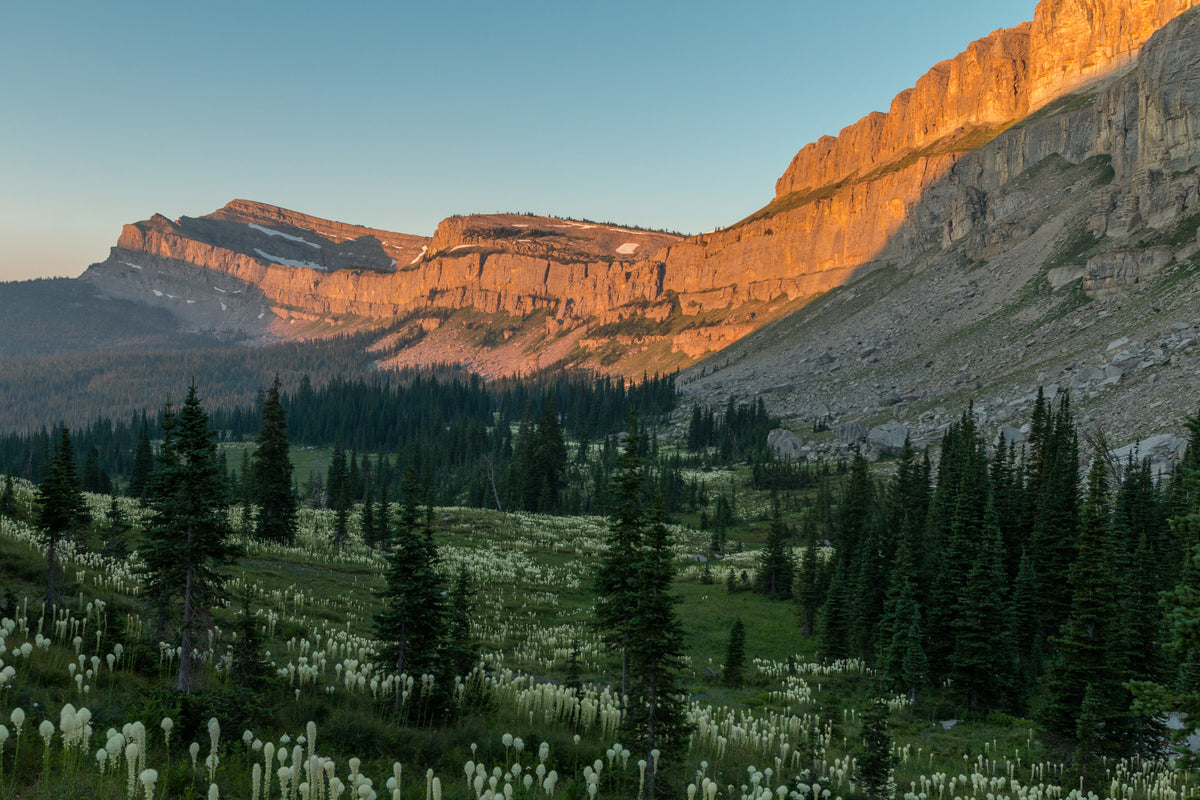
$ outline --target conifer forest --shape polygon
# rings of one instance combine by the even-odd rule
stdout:
[[[780,423],[758,398],[709,407],[681,405],[672,375],[632,382],[568,374],[491,382],[443,368],[344,378],[265,379],[252,403],[208,404],[202,381],[180,385],[175,399],[84,425],[10,429],[0,447],[0,798],[246,798],[250,800],[656,798],[763,800],[1072,800],[1092,797],[1180,800],[1196,794],[1195,739],[1200,722],[1200,419],[1179,420],[1191,435],[1182,461],[1168,474],[1155,473],[1148,459],[1115,456],[1101,433],[1077,428],[1069,392],[1038,396],[1022,442],[981,427],[970,404],[935,443],[876,460],[852,447],[840,459],[782,459],[766,443]]]

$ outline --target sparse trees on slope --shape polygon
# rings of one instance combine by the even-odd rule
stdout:
[[[280,400],[280,380],[277,374],[271,387],[267,391],[262,408],[261,425],[253,458],[253,479],[251,483],[251,499],[258,509],[255,533],[258,538],[290,545],[294,541],[297,529],[297,500],[292,487],[292,466],[289,456],[286,415]]]

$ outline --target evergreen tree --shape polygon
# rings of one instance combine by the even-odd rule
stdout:
[[[895,758],[891,750],[891,737],[888,730],[889,709],[883,697],[876,696],[871,705],[862,715],[859,754],[857,759],[855,780],[868,800],[892,800],[896,795],[896,786],[894,776]]]
[[[734,623],[731,629],[722,670],[722,682],[727,686],[734,688],[740,688],[743,684],[743,675],[745,663],[745,629],[742,621],[739,617]]]
[[[469,677],[479,658],[479,647],[472,637],[472,621],[474,614],[474,597],[476,593],[465,568],[460,568],[448,598],[447,623],[444,658],[447,678],[461,677],[465,680]]]
[[[154,458],[150,440],[147,420],[143,416],[135,452],[128,488],[129,497],[145,498],[150,487],[151,476],[154,470]]]
[[[249,591],[243,591],[240,600],[241,607],[237,620],[237,630],[238,638],[233,650],[230,666],[230,677],[235,684],[251,690],[261,690],[271,676],[271,664],[264,654],[262,635],[255,617],[251,610],[251,596]]]
[[[773,493],[771,519],[766,543],[760,558],[760,566],[758,576],[758,590],[772,599],[791,600],[795,568],[790,542],[790,534],[782,519],[781,503],[778,494]]]
[[[444,628],[446,611],[443,596],[443,583],[436,570],[438,554],[428,516],[423,530],[418,522],[416,473],[411,467],[406,474],[401,513],[388,547],[384,589],[378,595],[384,606],[374,617],[376,639],[380,644],[379,657],[400,675],[416,677],[437,672],[437,656]],[[401,680],[396,689],[393,713],[400,715],[404,684]]]
[[[56,608],[60,602],[58,552],[62,542],[76,533],[86,518],[86,507],[80,491],[73,450],[68,429],[63,426],[54,444],[48,467],[44,471],[36,492],[37,510],[37,523],[42,532],[46,546],[47,559],[46,602],[48,610]]]
[[[292,487],[292,465],[290,461],[286,417],[280,398],[280,378],[276,375],[262,405],[261,423],[254,454],[251,498],[258,511],[255,534],[258,538],[279,543],[293,544],[297,531],[297,499]]]
[[[1134,726],[1130,711],[1132,699],[1126,684],[1128,677],[1119,599],[1121,587],[1113,570],[1111,515],[1107,467],[1098,455],[1093,461],[1085,505],[1082,512],[1077,541],[1078,556],[1070,569],[1069,581],[1072,603],[1057,643],[1057,650],[1044,679],[1045,700],[1037,719],[1050,739],[1059,746],[1075,749],[1078,755],[1098,754],[1119,756],[1129,754]],[[1087,697],[1093,698],[1088,710],[1100,732],[1084,741],[1079,740],[1079,722]]]
[[[814,635],[817,617],[823,595],[820,577],[821,566],[816,523],[812,520],[811,515],[807,515],[803,523],[803,528],[805,535],[805,546],[799,568],[799,576],[795,590],[795,596],[800,623],[801,635],[807,638]]]
[[[225,605],[225,575],[220,568],[232,563],[239,553],[230,540],[231,533],[225,509],[227,488],[215,440],[194,383],[177,415],[167,405],[163,417],[164,440],[159,457],[160,468],[154,475],[143,556],[146,563],[147,597],[159,607],[160,621],[166,616],[166,607],[177,597],[180,603],[179,642],[180,655],[175,688],[184,695],[192,691],[198,636],[209,620],[211,609]]]
[[[621,728],[647,763],[642,797],[653,798],[656,794],[656,780],[662,759],[667,765],[678,766],[688,744],[691,726],[686,717],[686,700],[682,691],[680,674],[683,668],[683,632],[676,608],[679,600],[670,591],[675,572],[669,532],[662,518],[662,504],[659,498],[641,545],[635,553],[632,604],[628,611],[629,698]]]
[[[594,580],[596,595],[596,621],[602,640],[621,657],[621,695],[623,704],[629,695],[629,619],[636,597],[636,560],[642,547],[646,521],[645,476],[643,461],[639,454],[640,438],[636,432],[636,418],[631,415],[629,436],[625,449],[617,459],[616,470],[611,479],[611,498],[608,511],[608,534],[604,551],[600,554]]]
[[[1046,424],[1045,442],[1041,457],[1040,496],[1038,500],[1030,538],[1029,554],[1033,561],[1033,570],[1038,586],[1038,605],[1042,613],[1041,629],[1047,645],[1052,645],[1071,610],[1071,586],[1060,577],[1068,574],[1076,557],[1075,537],[1080,525],[1079,504],[1079,448],[1068,394],[1064,392],[1060,397],[1058,407]]]
[[[128,554],[129,548],[127,539],[130,527],[114,495],[110,500],[108,512],[108,528],[103,549],[104,555],[116,559],[124,559]]]
[[[11,518],[16,518],[17,508],[15,493],[14,480],[11,473],[5,473],[3,492],[0,492],[0,516]]]
[[[352,500],[349,473],[345,454],[341,447],[335,444],[331,458],[327,479],[328,489],[328,507],[335,512],[335,522],[333,536],[333,545],[339,549],[344,543],[348,535],[348,513]]]

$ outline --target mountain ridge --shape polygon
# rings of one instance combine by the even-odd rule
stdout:
[[[932,308],[964,270],[988,277],[986,313],[1011,309],[1032,335],[1094,301],[1117,306],[1190,267],[1200,193],[1200,96],[1200,0],[1042,0],[1032,22],[995,32],[935,66],[884,113],[876,113],[801,149],[781,176],[772,203],[730,227],[692,237],[582,221],[510,213],[446,218],[429,237],[337,223],[269,205],[237,199],[207,216],[172,221],[160,216],[126,226],[108,259],[89,267],[83,278],[106,296],[170,310],[188,330],[213,331],[250,342],[318,336],[388,326],[407,347],[386,364],[456,362],[495,377],[561,364],[630,376],[690,367],[682,385],[704,399],[756,357],[748,348],[778,338],[783,365],[740,375],[736,392],[768,392],[776,409],[796,421],[870,411],[871,404],[827,375],[801,370],[810,341],[779,340],[782,331],[803,329],[825,306],[871,285],[880,318],[889,318],[908,284],[923,284]],[[864,335],[878,325],[856,313],[858,331],[835,319],[813,337],[828,341],[829,363],[846,364],[846,342],[910,337],[929,352],[928,333],[897,315],[894,336]],[[953,321],[968,331],[981,320],[946,311],[931,331]],[[941,392],[956,375],[931,375]],[[715,382],[711,371],[733,369]]]

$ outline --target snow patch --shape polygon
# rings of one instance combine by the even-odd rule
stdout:
[[[184,301],[188,304],[193,304],[197,301],[191,299],[187,299]]]
[[[164,296],[164,293],[158,290],[152,290],[153,294],[157,297],[161,297]]]
[[[263,259],[282,265],[297,268],[305,268],[325,271],[326,267],[311,262],[286,259],[266,253],[260,249],[256,248],[253,250]]]
[[[224,302],[220,302],[221,310],[223,311],[227,311],[228,309],[225,303]]]
[[[520,223],[514,223],[513,222],[512,227],[521,228],[531,227],[528,225],[530,224]]]
[[[428,250],[428,246],[422,246],[421,250],[417,256],[409,263],[409,266],[412,266],[418,263],[424,256]],[[393,261],[393,266],[395,266],[395,261]]]
[[[464,244],[453,247],[449,252],[453,252],[459,250],[476,246],[472,244]]]
[[[623,255],[632,255],[641,245],[637,243],[626,242],[616,248],[616,253]]]
[[[257,318],[260,319],[262,319],[265,315],[265,310],[264,312],[260,312],[260,313]]]
[[[289,234],[262,226],[255,224],[249,224],[248,227],[257,230],[270,236],[277,236],[295,242],[304,244],[315,249],[320,249],[321,245],[307,241],[301,237]]]
[[[126,261],[120,261],[119,263],[123,264],[132,268],[139,270],[143,270],[143,267]]]

